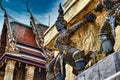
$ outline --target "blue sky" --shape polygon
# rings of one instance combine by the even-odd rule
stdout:
[[[58,10],[59,4],[61,1],[62,5],[66,0],[29,0],[29,6],[34,16],[39,22],[44,24],[47,25],[48,25],[49,17],[49,13],[50,15],[50,25],[52,26],[56,19],[58,15]],[[4,7],[7,11],[9,15],[10,15],[18,21],[22,23],[28,24],[29,26],[29,14],[26,9],[26,1],[28,0],[2,0],[2,3]],[[1,30],[3,23],[3,18],[4,14],[2,10],[0,8],[0,32],[1,34]]]

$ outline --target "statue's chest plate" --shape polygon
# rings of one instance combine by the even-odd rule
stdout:
[[[68,43],[70,39],[69,38],[69,34],[68,34],[64,32],[65,33],[61,33],[58,37],[57,39],[58,43],[67,44],[68,44]]]

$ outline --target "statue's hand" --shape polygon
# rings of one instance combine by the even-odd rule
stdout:
[[[94,22],[96,18],[96,15],[92,13],[87,15],[86,14],[85,18],[87,22]]]
[[[102,12],[103,8],[102,3],[100,2],[98,2],[94,8],[94,11],[97,12]]]

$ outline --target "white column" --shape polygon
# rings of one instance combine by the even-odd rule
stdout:
[[[26,65],[26,71],[25,80],[33,80],[34,78],[34,73],[35,67],[34,66]]]
[[[5,72],[4,80],[13,80],[14,72],[15,65],[16,61],[10,60],[8,60],[6,65]]]

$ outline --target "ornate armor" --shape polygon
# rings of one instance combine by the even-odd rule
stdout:
[[[108,55],[113,52],[114,52],[113,45],[114,47],[115,39],[115,27],[118,25],[120,25],[120,1],[118,0],[119,1],[104,0],[100,0],[100,1],[97,5],[96,7],[95,5],[95,11],[97,11],[102,12],[102,8],[105,8],[107,12],[107,17],[106,17],[102,26],[99,33],[99,38],[101,42],[103,50],[106,54],[107,55]]]
[[[59,34],[56,39],[55,42],[55,46],[58,50],[59,51],[59,55],[56,60],[54,68],[54,72],[57,80],[64,80],[65,73],[64,72],[65,68],[64,63],[66,63],[70,65],[75,69],[78,70],[78,73],[82,71],[83,70],[85,66],[85,62],[83,58],[84,53],[85,52],[78,49],[76,49],[73,45],[72,47],[70,38],[77,30],[88,22],[94,22],[94,21],[96,18],[97,17],[93,14],[87,15],[84,19],[70,27],[69,29],[66,29],[65,21],[63,17],[63,11],[61,5],[60,6],[58,12],[59,12],[59,16],[58,17],[55,26],[56,24],[56,28],[59,33]]]

